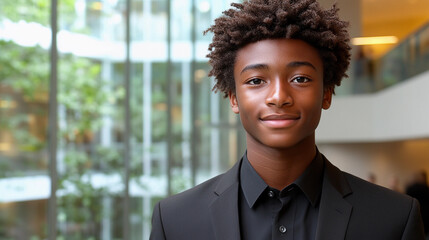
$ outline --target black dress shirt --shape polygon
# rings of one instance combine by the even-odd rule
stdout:
[[[324,163],[321,155],[318,151],[316,156],[304,172],[296,181],[280,191],[268,186],[253,168],[247,158],[247,154],[244,155],[240,171],[240,180],[241,190],[239,196],[240,226],[241,236],[243,240],[268,240],[275,239],[300,240],[315,239],[319,209],[319,202],[321,193],[322,185]]]

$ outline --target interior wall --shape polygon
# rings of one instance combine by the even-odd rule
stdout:
[[[376,183],[382,186],[390,188],[394,188],[394,183],[396,180],[398,190],[403,192],[408,184],[412,181],[415,171],[424,170],[429,173],[429,138],[424,139],[390,142],[368,143],[319,143],[318,148],[331,162],[342,170],[350,173],[366,180],[368,180],[370,173],[376,175]]]
[[[373,94],[352,95],[344,96],[334,96],[330,108],[323,112],[319,126],[316,131],[316,139],[320,142],[382,142],[400,140],[429,138],[429,107],[428,109],[429,97],[426,90],[429,89],[429,71],[428,71]]]
[[[357,37],[361,36],[362,32],[362,1],[336,0],[319,0],[320,5],[326,9],[331,8],[336,3],[339,9],[339,17],[343,20],[350,22],[349,33],[351,37]]]

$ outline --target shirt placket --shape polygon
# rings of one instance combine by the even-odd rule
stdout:
[[[293,226],[295,215],[295,210],[293,205],[291,201],[293,197],[293,188],[292,188],[283,193],[284,196],[280,196],[278,192],[271,198],[276,198],[276,204],[273,205],[273,216],[272,235],[272,239],[275,240],[281,239],[282,240],[289,240],[293,239]],[[269,194],[270,197],[270,191]]]

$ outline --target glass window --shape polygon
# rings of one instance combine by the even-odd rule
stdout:
[[[46,219],[47,199],[49,195],[49,186],[47,148],[48,104],[49,69],[49,13],[50,4],[48,0],[32,1],[13,1],[7,0],[1,2],[0,15],[0,138],[0,235],[4,239],[41,239],[46,238]],[[28,34],[34,36],[29,39]],[[33,187],[37,185],[37,190]]]
[[[59,180],[57,192],[58,231],[57,236],[64,239],[108,239],[121,238],[123,233],[121,227],[123,215],[122,201],[124,194],[124,138],[124,88],[125,54],[123,6],[119,1],[74,0],[59,4],[64,6],[59,9],[59,23],[58,44],[59,48],[58,71],[58,112],[59,130],[57,156],[58,176]],[[72,10],[65,8],[69,3]]]
[[[202,32],[229,5],[229,1],[131,0],[131,13],[127,14],[127,2],[123,0],[81,0],[59,1],[57,25],[58,59],[50,59],[50,0],[3,0],[0,12],[0,111],[0,227],[1,239],[48,239],[49,226],[54,226],[48,219],[48,198],[56,195],[56,211],[57,239],[124,239],[124,217],[128,217],[129,239],[149,239],[150,221],[154,204],[168,195],[183,191],[230,167],[243,152],[237,118],[229,109],[229,103],[219,94],[211,93],[213,80],[207,77],[209,69],[205,56],[211,36],[202,36]],[[58,75],[52,81],[57,81],[58,123],[48,123],[50,67],[58,63]],[[58,126],[57,146],[55,159],[49,159],[47,128],[52,124]],[[48,173],[50,160],[56,162],[58,175],[57,192],[50,193],[51,178]],[[129,16],[131,42],[127,44],[126,29],[127,16]],[[130,92],[127,96],[125,87],[129,68]],[[123,203],[129,195],[129,212],[124,212]],[[130,67],[127,66],[127,47],[130,47]],[[125,168],[125,157],[129,153],[129,170]],[[128,101],[131,117],[127,118],[125,111]],[[130,153],[124,152],[128,140],[130,144]],[[128,121],[131,128],[128,136],[125,128]],[[130,192],[125,192],[127,180]],[[130,173],[126,179],[126,170]]]

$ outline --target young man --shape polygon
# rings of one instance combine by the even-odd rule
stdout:
[[[197,240],[278,239],[308,239],[328,240],[350,239],[363,240],[424,239],[418,204],[416,200],[372,184],[344,172],[333,166],[317,149],[315,142],[315,130],[319,122],[322,110],[330,107],[334,87],[340,83],[348,67],[350,59],[349,37],[346,28],[348,24],[338,19],[336,6],[329,10],[323,10],[315,0],[250,0],[240,4],[232,4],[235,8],[225,11],[208,30],[214,33],[209,55],[212,68],[210,75],[216,78],[215,89],[223,92],[230,100],[232,111],[238,114],[246,131],[247,151],[241,160],[229,171],[189,190],[161,201],[154,208],[151,239]]]

